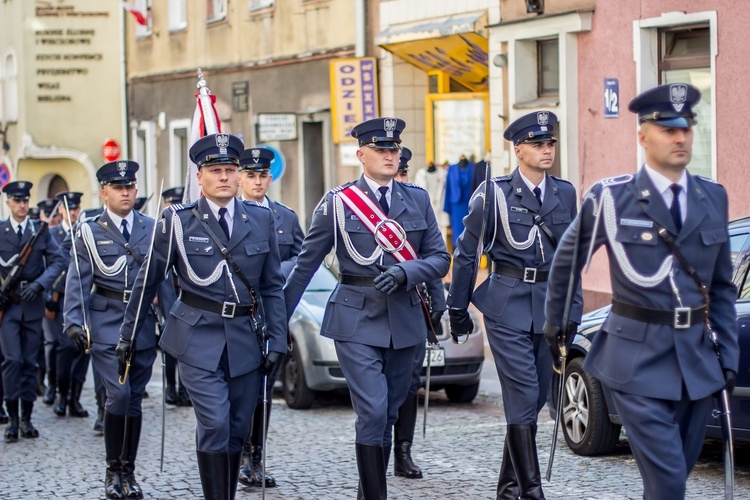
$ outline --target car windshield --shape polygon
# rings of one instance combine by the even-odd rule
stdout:
[[[306,290],[308,292],[332,292],[338,282],[334,274],[323,265],[321,265],[311,280]]]

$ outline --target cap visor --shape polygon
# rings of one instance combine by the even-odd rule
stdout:
[[[656,120],[647,120],[647,122],[656,124],[664,127],[677,128],[690,128],[692,125],[687,118],[681,117],[676,118]]]

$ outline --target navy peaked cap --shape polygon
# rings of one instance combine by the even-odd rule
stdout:
[[[199,169],[204,166],[219,164],[228,164],[239,165],[239,159],[244,148],[242,140],[233,135],[225,133],[219,133],[205,136],[198,140],[190,147],[189,154],[191,161],[196,164]]]
[[[26,181],[15,181],[7,184],[3,187],[3,191],[9,198],[13,198],[17,200],[28,200],[30,196],[30,191],[33,186],[33,183]]]
[[[165,203],[181,203],[183,199],[184,193],[184,186],[178,186],[167,189],[162,192],[162,196]]]
[[[275,155],[273,151],[269,149],[260,147],[254,147],[256,148],[245,149],[240,156],[240,160],[239,169],[242,170],[262,172],[270,170],[271,164],[275,157]]]
[[[515,145],[527,142],[558,141],[553,131],[559,119],[554,112],[544,110],[527,114],[512,122],[504,132],[503,137]]]
[[[400,135],[403,131],[406,125],[403,119],[388,117],[384,117],[368,120],[359,124],[352,129],[351,133],[352,137],[357,138],[359,142],[359,146],[367,146],[380,149],[398,149],[401,142]]]
[[[79,207],[83,193],[79,192],[74,192],[66,191],[64,192],[60,192],[55,195],[55,201],[59,200],[62,201],[64,197],[67,201],[67,205],[69,209],[74,209]],[[65,202],[60,206],[65,209]]]
[[[137,197],[133,205],[133,209],[139,211],[142,209],[146,202],[148,198],[146,197]]]
[[[696,123],[696,115],[693,109],[699,102],[701,98],[701,92],[692,85],[684,83],[672,83],[658,86],[643,92],[634,98],[629,104],[628,109],[632,112],[637,114],[639,123],[650,122],[667,127],[686,128],[690,127]]]
[[[399,162],[398,172],[408,172],[409,167],[408,162],[411,160],[412,154],[411,150],[405,147],[404,146],[401,150]]]
[[[136,184],[136,173],[139,169],[139,164],[132,160],[117,160],[103,165],[97,170],[96,175],[99,182],[102,186],[110,184],[125,185],[129,186]]]
[[[40,201],[36,204],[37,208],[48,218],[52,212],[57,204],[58,200],[54,198],[49,198]]]

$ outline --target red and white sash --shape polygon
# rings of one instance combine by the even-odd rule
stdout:
[[[391,254],[400,262],[417,259],[418,256],[410,242],[400,233],[406,234],[397,222],[387,218],[379,206],[375,203],[356,185],[352,185],[337,193],[346,205],[362,222],[365,226],[374,236],[379,246]]]

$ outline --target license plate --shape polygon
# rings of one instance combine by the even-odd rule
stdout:
[[[434,349],[426,348],[425,355],[423,363],[423,367],[428,367],[428,356],[430,356],[430,367],[440,367],[445,366],[445,350],[442,348]]]

